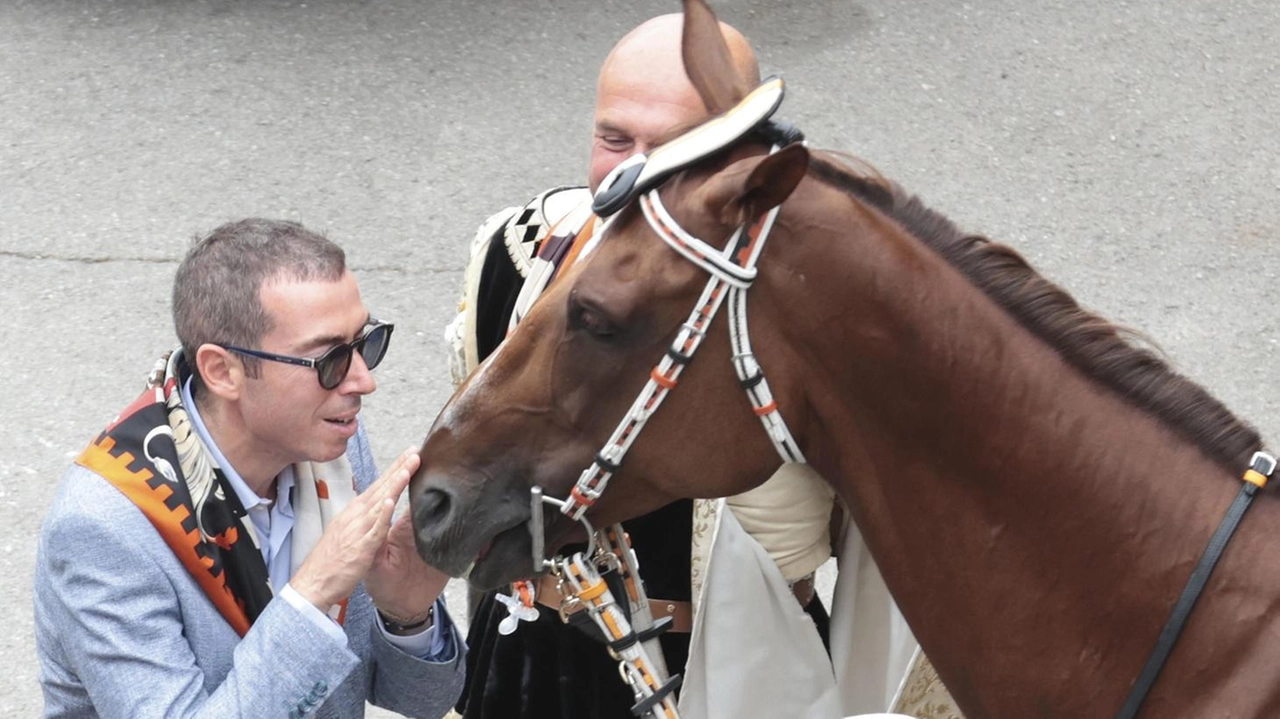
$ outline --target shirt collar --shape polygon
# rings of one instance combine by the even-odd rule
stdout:
[[[223,473],[246,511],[254,508],[260,504],[269,507],[272,502],[257,495],[247,484],[221,452],[209,433],[200,415],[191,393],[192,378],[188,378],[182,385],[181,398],[196,433]],[[289,478],[289,488],[277,484],[277,497],[287,497],[286,493],[293,485],[293,469],[290,467],[278,477],[277,481],[282,480],[286,474]]]

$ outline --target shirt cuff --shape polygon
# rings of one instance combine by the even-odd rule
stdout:
[[[413,634],[405,635],[394,635],[389,632],[379,617],[376,621],[379,631],[390,644],[408,655],[430,662],[444,663],[452,661],[456,653],[453,640],[452,622],[447,612],[443,599],[438,599],[433,606],[433,619],[430,625]]]
[[[278,596],[283,599],[311,621],[325,631],[325,633],[345,647],[347,643],[347,636],[342,627],[334,621],[313,604],[302,597],[291,585],[287,583],[280,591]]]

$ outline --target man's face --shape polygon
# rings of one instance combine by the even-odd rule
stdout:
[[[334,460],[346,451],[347,440],[355,434],[362,396],[374,392],[377,384],[357,351],[346,378],[330,391],[321,388],[315,369],[271,361],[261,361],[257,379],[248,379],[241,405],[250,445],[248,451],[282,464]],[[274,321],[274,327],[257,345],[262,351],[314,359],[333,346],[355,340],[370,319],[354,277],[348,271],[338,281],[269,281],[259,290],[262,307]]]
[[[701,100],[683,73],[682,66],[658,67],[652,64],[641,67],[627,59],[608,66],[602,72],[598,85],[589,173],[589,187],[594,194],[605,176],[622,161],[636,153],[649,151],[675,127],[690,125],[706,117],[706,111]],[[671,59],[662,59],[657,65],[671,65]]]

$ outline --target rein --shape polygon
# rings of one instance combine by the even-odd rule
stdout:
[[[1275,473],[1277,466],[1276,457],[1260,451],[1254,454],[1242,478],[1243,483],[1239,492],[1212,536],[1165,624],[1153,650],[1118,714],[1116,719],[1132,719],[1137,713],[1172,651],[1177,640],[1209,577],[1255,496]]]

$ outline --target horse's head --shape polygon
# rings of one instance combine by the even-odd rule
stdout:
[[[531,574],[530,488],[538,485],[548,497],[565,498],[602,448],[617,442],[619,426],[678,336],[708,283],[709,273],[661,242],[636,199],[629,200],[580,260],[553,282],[515,331],[457,392],[438,417],[423,446],[423,463],[410,488],[419,550],[427,561],[454,575],[468,572],[474,586],[488,588]],[[780,461],[734,373],[726,318],[711,322],[697,360],[666,374],[677,375],[679,386],[645,424],[612,481],[586,512],[592,523],[600,526],[649,512],[677,498],[722,496],[743,491],[765,480]],[[771,154],[765,141],[751,135],[668,176],[659,189],[660,202],[682,229],[716,247],[784,201],[806,172],[808,154],[797,144]],[[701,3],[688,3],[683,41],[686,70],[711,112],[722,113],[746,98],[713,15]],[[773,335],[771,312],[762,304],[752,308],[752,340],[765,356]],[[549,550],[573,538],[574,521],[552,510],[545,525]],[[778,401],[786,407],[799,390],[770,376]],[[613,470],[607,448],[602,466]]]

